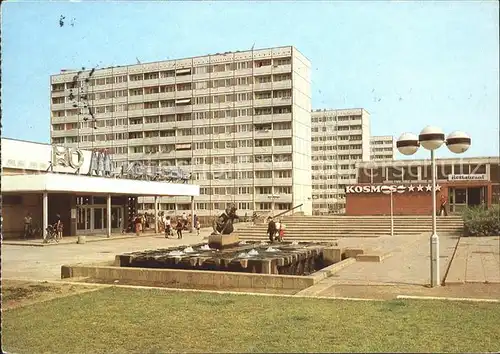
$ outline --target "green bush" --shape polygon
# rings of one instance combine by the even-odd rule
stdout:
[[[500,206],[497,204],[488,209],[483,207],[473,207],[465,209],[462,214],[464,222],[464,236],[495,236],[500,235]]]

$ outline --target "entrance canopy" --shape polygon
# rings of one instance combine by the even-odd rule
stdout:
[[[110,178],[65,174],[46,173],[44,174],[18,175],[6,175],[2,176],[2,193],[17,193],[21,192],[30,193],[66,193],[88,194],[124,195],[135,196],[199,196],[200,188],[198,185],[185,184],[178,184],[162,182],[125,179]]]

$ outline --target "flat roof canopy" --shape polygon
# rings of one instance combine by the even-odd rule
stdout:
[[[138,196],[199,196],[200,187],[198,185],[186,184],[177,184],[164,182],[111,178],[83,176],[79,175],[60,174],[46,173],[47,174],[15,175],[2,175],[1,188],[2,193],[29,192],[33,193],[36,192],[41,193],[46,192],[59,193],[68,192],[70,193],[91,194],[131,195]]]

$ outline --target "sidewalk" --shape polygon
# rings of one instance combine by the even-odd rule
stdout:
[[[447,276],[445,282],[446,285],[472,283],[493,283],[500,284],[500,236],[493,237],[462,237],[459,242],[455,255],[453,259]]]
[[[382,254],[390,252],[391,256],[379,263],[369,262],[356,262],[341,270],[332,276],[323,280],[311,287],[302,291],[301,294],[313,296],[338,296],[340,289],[354,288],[363,288],[367,286],[380,286],[395,285],[399,287],[421,287],[429,283],[430,276],[429,233],[424,233],[418,236],[387,236],[378,238],[377,244],[375,249]],[[458,241],[458,236],[442,235],[440,239],[440,270],[441,280],[444,278]],[[358,243],[360,248],[371,247],[367,244]],[[347,246],[346,242],[340,240],[338,245]]]
[[[44,243],[42,238],[24,240],[22,239],[2,240],[3,245],[29,246],[34,247],[43,247],[61,245],[76,244],[79,236],[66,236],[58,242],[52,241],[48,243]],[[164,237],[163,232],[155,233],[154,230],[147,230],[146,232],[142,233],[138,236],[134,233],[128,233],[124,234],[120,233],[112,234],[109,238],[105,235],[83,235],[86,243],[117,240],[132,239],[138,239],[148,237]],[[207,237],[212,232],[212,228],[200,228],[200,234]],[[196,229],[191,233],[188,231],[183,231],[183,235],[196,235]],[[176,239],[176,235],[175,237],[170,237],[170,239]]]

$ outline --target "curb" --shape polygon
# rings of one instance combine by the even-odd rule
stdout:
[[[112,287],[148,290],[156,290],[168,292],[181,292],[202,293],[206,293],[226,295],[256,296],[269,297],[292,298],[305,298],[314,299],[335,300],[358,301],[374,301],[381,302],[387,300],[341,297],[308,296],[281,294],[258,293],[246,292],[227,291],[217,290],[193,289],[155,287],[113,284],[106,284],[84,283],[67,281],[43,280],[34,280],[33,282],[45,283],[64,284],[91,287],[95,287],[108,288]],[[6,280],[19,280],[14,278],[9,279],[3,279]],[[18,279],[24,281],[28,281],[30,280]]]
[[[403,295],[399,295],[395,298],[400,299],[422,300],[437,300],[454,301],[475,302],[481,302],[500,303],[500,300],[496,299],[489,299],[467,298],[458,298],[446,297],[424,296],[419,296]]]

